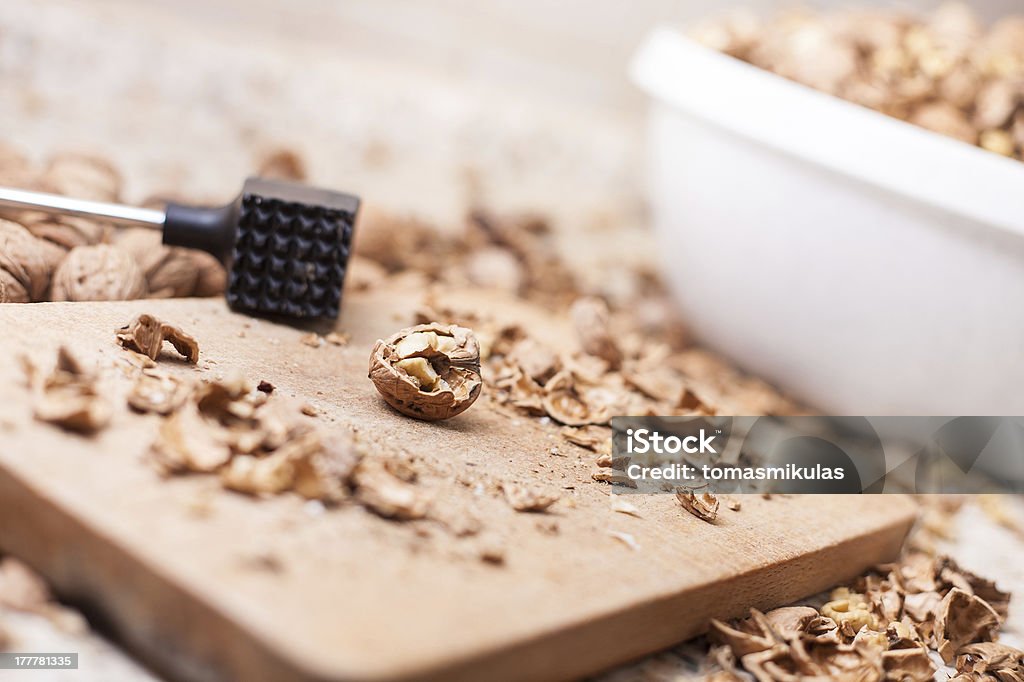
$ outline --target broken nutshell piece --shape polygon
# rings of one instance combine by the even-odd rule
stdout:
[[[384,518],[403,521],[420,519],[427,515],[428,500],[421,495],[415,486],[399,478],[390,472],[383,463],[377,460],[362,459],[355,468],[353,475],[356,498],[367,509]]]
[[[363,455],[350,438],[318,436],[318,446],[301,456],[293,458],[295,469],[294,491],[303,497],[328,502],[338,502],[350,496],[348,484]]]
[[[325,342],[322,336],[314,332],[311,332],[300,338],[300,342],[303,344],[313,348],[318,348],[324,345]]]
[[[295,477],[295,465],[284,452],[277,452],[262,458],[249,455],[235,455],[220,472],[221,483],[228,489],[252,495],[280,493],[292,487]]]
[[[940,606],[936,620],[934,636],[937,650],[946,664],[953,662],[959,649],[965,645],[977,642],[991,641],[1001,625],[1001,621],[998,615],[990,605],[982,599],[959,588],[953,588],[945,596]]]
[[[676,495],[678,500],[683,508],[698,518],[710,522],[714,521],[717,517],[719,506],[719,499],[715,494],[707,491],[697,494],[691,489],[678,489]]]
[[[1016,680],[1024,677],[1024,652],[1004,644],[993,642],[984,642],[962,646],[958,651],[956,662],[957,671],[963,674],[993,675],[1000,680]]]
[[[329,332],[323,339],[328,343],[337,346],[344,346],[348,344],[351,338],[350,334],[345,333]]]
[[[566,441],[591,450],[601,455],[607,455],[609,459],[609,464],[602,464],[598,466],[610,466],[611,448],[611,428],[595,425],[585,425],[580,427],[565,426],[560,430],[560,434]]]
[[[154,466],[163,474],[194,472],[211,473],[230,461],[232,453],[227,434],[212,421],[205,419],[195,403],[190,400],[160,423],[157,436],[151,446],[150,452]]]
[[[127,397],[128,405],[134,410],[140,413],[153,413],[161,415],[169,415],[182,405],[189,395],[190,387],[184,382],[174,377],[147,368],[139,375]]]
[[[191,363],[196,364],[199,358],[199,346],[196,339],[179,328],[164,322],[148,314],[141,314],[128,324],[117,331],[117,339],[122,347],[145,355],[155,360],[159,357],[164,341],[169,341],[175,349]]]
[[[557,493],[531,486],[507,483],[502,486],[507,501],[516,511],[525,512],[544,512],[561,498]]]
[[[424,420],[437,420],[451,418],[465,411],[481,394],[480,353],[479,341],[471,330],[457,325],[445,325],[434,322],[403,329],[385,340],[377,340],[370,357],[368,376],[389,405],[405,415]]]
[[[570,311],[583,351],[589,355],[596,356],[608,362],[611,367],[615,368],[619,366],[623,358],[621,349],[610,331],[609,314],[608,306],[603,300],[593,297],[583,297],[574,302]]]
[[[67,430],[83,434],[95,433],[107,425],[111,417],[110,405],[101,395],[96,386],[96,377],[84,368],[64,346],[58,350],[57,365],[48,377],[40,377],[37,368],[26,359],[25,365],[30,387],[33,394],[33,406],[35,417],[41,421],[58,425]]]

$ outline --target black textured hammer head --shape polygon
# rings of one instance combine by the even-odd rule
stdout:
[[[359,201],[355,196],[292,183],[251,178],[247,180],[237,204],[237,221],[228,266],[227,302],[233,308],[262,314],[281,315],[299,318],[337,317]]]

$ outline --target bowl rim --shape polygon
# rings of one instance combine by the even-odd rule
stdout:
[[[673,26],[661,25],[651,31],[635,54],[629,68],[631,80],[648,95],[702,121],[829,170],[969,220],[1024,238],[1024,162],[1008,158],[805,86],[695,42]]]

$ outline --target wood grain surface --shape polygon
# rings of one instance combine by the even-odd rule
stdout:
[[[421,423],[394,413],[379,398],[365,374],[372,341],[408,324],[426,288],[410,279],[367,292],[349,292],[336,330],[352,334],[349,346],[311,348],[298,341],[306,331],[230,313],[220,299],[0,306],[0,549],[20,556],[50,579],[61,596],[81,604],[131,649],[168,676],[195,680],[348,679],[557,679],[587,674],[665,647],[702,631],[710,617],[739,616],[751,607],[770,608],[817,592],[895,556],[916,512],[912,500],[899,496],[748,497],[739,512],[725,510],[714,525],[687,515],[670,495],[634,496],[641,518],[611,512],[607,485],[590,480],[594,454],[559,440],[556,425],[501,412],[485,399],[449,423]],[[402,524],[378,518],[354,504],[326,510],[291,495],[261,500],[225,491],[209,476],[162,479],[145,460],[159,418],[132,414],[122,406],[130,383],[113,331],[141,312],[150,312],[197,335],[202,349],[198,368],[165,356],[160,363],[171,373],[212,377],[238,370],[278,386],[274,399],[310,401],[326,429],[354,429],[372,449],[414,452],[422,466],[418,486],[432,498],[432,519],[474,517],[483,523],[481,534],[462,538],[434,519]],[[63,343],[100,371],[102,388],[116,408],[112,425],[90,439],[34,421],[18,356],[26,354],[46,366]],[[566,336],[564,321],[488,291],[445,303],[499,312],[554,343]],[[548,515],[518,513],[479,481],[537,482],[561,490],[563,498]],[[478,559],[481,538],[502,543],[506,561],[496,566]],[[608,531],[630,534],[636,549],[616,540]]]

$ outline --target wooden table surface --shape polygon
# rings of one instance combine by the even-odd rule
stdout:
[[[608,486],[591,480],[594,453],[556,440],[557,425],[510,417],[482,400],[462,416],[445,423],[422,423],[395,413],[380,400],[365,373],[371,342],[408,323],[425,290],[409,282],[366,292],[349,292],[337,329],[353,335],[348,347],[303,345],[301,330],[229,313],[220,299],[0,306],[0,353],[10,359],[26,354],[44,366],[63,343],[102,373],[101,388],[115,406],[114,422],[94,438],[84,438],[34,420],[18,362],[0,364],[0,404],[8,405],[0,448],[0,546],[38,568],[62,594],[99,612],[123,641],[163,670],[180,676],[219,679],[480,679],[550,679],[595,672],[696,635],[711,617],[729,617],[810,595],[895,555],[914,516],[916,506],[901,496],[748,497],[739,512],[727,511],[712,525],[682,511],[672,495],[637,496],[640,519],[610,511]],[[201,342],[200,366],[163,361],[170,373],[213,377],[237,371],[277,386],[273,399],[309,401],[327,428],[355,427],[372,452],[408,451],[417,455],[418,485],[442,519],[474,514],[503,543],[506,559],[499,567],[478,559],[477,538],[460,538],[434,521],[403,523],[383,520],[352,504],[311,516],[309,505],[293,495],[261,500],[219,490],[209,476],[162,479],[144,459],[160,418],[131,414],[122,403],[132,381],[113,331],[143,310],[193,331]],[[553,339],[566,332],[564,321],[485,291],[449,301],[461,308],[488,301],[510,318]],[[495,480],[560,489],[563,500],[545,516],[515,512],[495,488]],[[620,543],[609,531],[629,533],[637,548]],[[198,517],[193,510],[201,498],[210,512]]]

